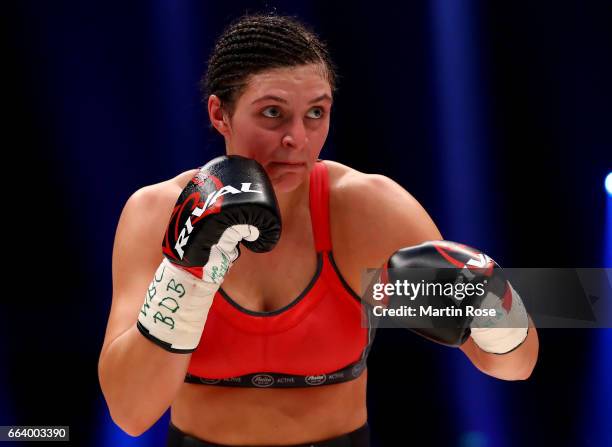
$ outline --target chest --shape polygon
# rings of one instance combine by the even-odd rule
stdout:
[[[281,309],[294,301],[315,281],[323,261],[316,253],[313,233],[310,225],[303,225],[281,239],[275,249],[268,253],[253,253],[243,248],[241,250],[241,256],[226,275],[222,288],[226,295],[239,306],[254,312],[269,312]],[[336,266],[351,288],[358,293],[361,280],[358,266],[359,262],[355,250],[351,250],[343,242],[344,238],[338,237],[338,245],[334,241],[333,254]]]
[[[290,232],[284,230],[279,242],[273,250],[267,253],[254,253],[241,246],[241,255],[229,271],[224,280],[222,290],[238,305],[248,310],[256,312],[268,312],[282,308],[295,299],[307,286],[315,274],[317,266],[317,260],[312,232],[309,227],[303,225],[292,228]]]

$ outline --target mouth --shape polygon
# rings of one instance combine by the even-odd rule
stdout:
[[[267,164],[271,167],[290,167],[295,168],[306,167],[306,163],[304,162],[282,162],[274,161]]]

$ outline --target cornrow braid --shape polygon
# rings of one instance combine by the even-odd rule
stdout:
[[[321,66],[323,75],[330,85],[332,92],[336,89],[337,76],[335,66],[332,61],[326,46],[312,31],[293,17],[273,15],[256,14],[242,16],[228,26],[217,40],[208,62],[208,68],[200,83],[204,101],[212,94],[216,95],[221,101],[225,110],[232,116],[236,102],[246,87],[250,76],[257,74],[269,69],[291,67],[309,64],[317,64]]]

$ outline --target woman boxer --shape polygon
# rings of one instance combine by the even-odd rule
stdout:
[[[328,133],[336,74],[324,44],[300,23],[288,17],[252,15],[243,17],[228,27],[215,45],[204,82],[211,125],[224,137],[228,157],[215,159],[203,167],[182,173],[173,179],[137,190],[127,201],[118,224],[113,255],[113,300],[99,366],[100,382],[114,422],[134,437],[144,432],[171,406],[168,446],[269,445],[368,446],[365,361],[373,337],[370,330],[361,326],[361,273],[367,268],[380,267],[400,248],[443,238],[420,204],[398,185],[384,176],[364,174],[338,163],[318,159]],[[482,351],[470,337],[461,348],[478,368],[497,377],[513,380],[528,377],[535,361],[538,338],[531,330],[508,354],[497,355]]]

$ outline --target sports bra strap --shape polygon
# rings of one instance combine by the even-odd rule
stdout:
[[[327,167],[322,160],[317,160],[310,175],[310,187],[309,202],[312,226],[316,249],[317,253],[332,250],[330,230],[329,207],[329,179]]]

